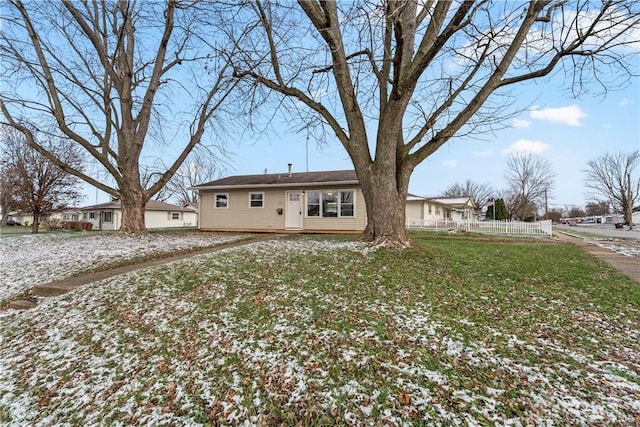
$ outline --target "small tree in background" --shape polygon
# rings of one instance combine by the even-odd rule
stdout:
[[[507,162],[507,169],[505,173],[505,178],[509,186],[505,193],[507,198],[508,209],[510,213],[510,217],[516,217],[522,220],[531,217],[535,217],[537,211],[536,202],[543,200],[550,193],[553,188],[555,176],[551,164],[548,160],[533,154],[515,154],[510,156]]]
[[[487,207],[486,218],[488,220],[504,220],[509,219],[509,215],[504,201],[501,197],[493,202],[493,204]]]
[[[581,208],[577,207],[571,207],[567,208],[567,217],[572,218],[574,218],[585,217],[586,215],[585,211]]]
[[[79,189],[80,180],[54,164],[28,145],[23,134],[17,130],[3,127],[2,134],[3,157],[5,162],[4,171],[11,178],[8,182],[9,186],[3,189],[11,194],[14,208],[25,212],[29,212],[33,215],[32,232],[38,233],[41,216],[64,209],[82,199]],[[75,144],[70,140],[49,135],[38,138],[38,143],[76,169],[81,171],[83,163],[82,158]]]
[[[496,200],[495,204],[496,216],[496,220],[505,220],[510,219],[510,217],[508,213],[504,199],[500,198]]]
[[[562,210],[556,209],[551,209],[547,212],[546,217],[546,219],[551,220],[556,223],[560,221],[563,217],[563,213]]]
[[[597,216],[609,214],[610,210],[609,203],[605,201],[593,201],[587,203],[585,207],[585,212],[587,216]]]
[[[8,217],[10,212],[15,210],[17,206],[14,194],[11,189],[15,187],[15,182],[14,184],[15,177],[10,171],[9,164],[5,159],[0,162],[0,207],[2,211],[2,215],[0,220],[0,224],[5,225],[7,224]]]
[[[464,197],[468,196],[472,197],[475,202],[480,205],[490,197],[494,192],[494,191],[490,184],[483,183],[483,184],[476,183],[469,179],[462,183],[455,183],[447,188],[441,195],[445,197]]]
[[[626,224],[633,229],[632,215],[634,205],[640,202],[640,156],[640,149],[630,153],[605,154],[588,162],[585,170],[586,176],[585,186],[590,189],[594,195],[599,195],[608,199],[615,211],[623,214]]]

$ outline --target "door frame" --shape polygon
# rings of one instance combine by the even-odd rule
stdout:
[[[303,230],[303,190],[292,190],[285,192],[285,229],[298,230]],[[295,215],[291,210],[296,208],[291,208],[290,194],[295,194],[296,192],[299,196],[299,222],[295,224],[291,223],[290,215]]]

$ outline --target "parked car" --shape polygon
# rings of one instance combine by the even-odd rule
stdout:
[[[616,229],[620,229],[624,228],[624,223],[616,223],[615,226]]]
[[[7,221],[7,225],[10,226],[19,226],[23,225],[18,221],[16,221],[11,219],[10,219],[8,220]]]
[[[577,228],[577,224],[576,221],[571,221],[570,223],[569,221],[569,226],[576,226]]]

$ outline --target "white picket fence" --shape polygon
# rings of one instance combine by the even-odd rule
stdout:
[[[461,221],[438,221],[407,218],[406,227],[410,229],[449,230],[461,230],[478,233],[519,235],[540,236],[552,236],[552,221],[548,220],[533,222],[509,221],[477,221],[473,220]]]

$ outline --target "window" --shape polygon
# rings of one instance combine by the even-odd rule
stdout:
[[[322,217],[338,217],[338,192],[322,192]]]
[[[265,196],[264,192],[250,192],[249,195],[249,208],[263,208],[264,206],[264,200]]]
[[[321,217],[325,218],[350,217],[354,217],[354,191],[350,190],[348,191],[311,191],[307,192],[307,217]]]
[[[307,192],[307,216],[312,217],[320,217],[320,192],[314,191],[312,192]]]
[[[228,193],[215,193],[215,208],[221,209],[225,209],[229,207],[229,197]]]
[[[340,202],[340,217],[354,217],[354,193],[351,191],[344,191],[339,194],[341,195]]]
[[[431,215],[432,213],[432,206],[430,205],[428,205],[428,214]]]
[[[171,212],[170,215],[170,219],[173,220],[180,220],[181,214],[180,212]]]
[[[89,219],[95,219],[95,212],[90,212],[89,215]]]
[[[104,215],[103,218],[105,223],[111,223],[112,221],[112,212],[104,212],[103,215]]]
[[[439,207],[435,207],[435,214],[438,215],[440,214],[440,209]]]

